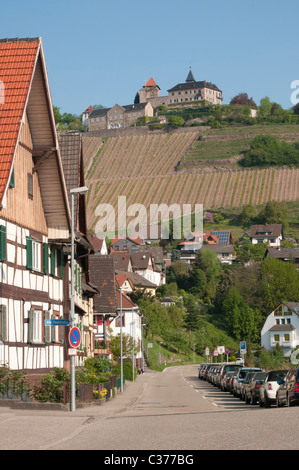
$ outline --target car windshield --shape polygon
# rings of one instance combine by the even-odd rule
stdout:
[[[225,366],[225,372],[239,370],[240,368],[240,366],[234,365],[230,366]]]
[[[272,381],[283,380],[285,377],[287,373],[287,370],[280,370],[278,371],[271,371],[269,374],[268,381]]]
[[[244,378],[245,376],[248,372],[253,372],[251,371],[245,370],[241,370],[239,374],[239,378]]]
[[[257,380],[262,380],[266,378],[268,374],[268,372],[259,372],[255,374],[254,379]]]

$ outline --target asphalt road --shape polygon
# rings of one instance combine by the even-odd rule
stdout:
[[[266,409],[250,405],[217,388],[206,382],[200,381],[197,376],[197,366],[170,367],[161,373],[148,371],[137,379],[134,383],[127,383],[124,391],[102,406],[94,406],[72,412],[39,410],[16,410],[0,407],[0,450],[92,450],[103,451],[98,455],[103,459],[113,459],[122,455],[138,455],[141,460],[145,461],[151,453],[136,453],[141,450],[147,451],[180,452],[198,456],[198,451],[205,450],[297,450],[299,446],[299,407]],[[133,461],[128,463],[134,467],[138,464]],[[166,462],[152,462],[151,464],[165,464]]]

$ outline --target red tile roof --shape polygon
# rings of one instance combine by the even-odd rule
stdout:
[[[153,79],[152,76],[145,85],[146,87],[157,86],[157,85]]]
[[[3,84],[4,88],[4,99],[0,103],[0,202],[1,202],[8,182],[23,115],[32,77],[40,42],[39,38],[34,39],[0,40],[0,80]]]

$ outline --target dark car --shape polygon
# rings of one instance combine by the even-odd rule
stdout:
[[[246,395],[245,399],[246,403],[251,403],[249,404],[255,405],[259,400],[260,393],[260,389],[264,383],[268,376],[269,372],[256,372],[252,378],[248,387],[246,387]]]
[[[211,363],[209,366],[208,364],[203,372],[202,378],[207,381],[208,375],[211,367],[212,367]]]
[[[247,367],[243,367],[239,369],[233,380],[233,395],[240,398],[241,392],[240,388],[244,378],[248,371],[249,372],[253,372],[262,371],[262,369],[260,368],[253,368]]]
[[[246,401],[247,391],[248,388],[250,387],[251,381],[256,372],[253,371],[249,371],[245,373],[242,383],[240,385],[240,393],[239,398],[244,401]]]
[[[276,393],[276,399],[277,407],[284,406],[284,405],[291,406],[296,405],[294,404],[299,404],[299,368],[293,368],[287,373],[284,381],[278,381],[279,387]]]

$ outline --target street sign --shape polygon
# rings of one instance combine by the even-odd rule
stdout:
[[[240,341],[240,354],[245,355],[246,353],[246,342],[244,341]]]
[[[207,357],[210,353],[210,350],[207,346],[205,349],[205,354]]]
[[[73,348],[68,348],[68,355],[71,356],[77,356],[77,349]]]
[[[225,347],[223,346],[218,346],[218,352],[219,354],[223,354],[225,351]]]
[[[69,326],[69,320],[63,319],[54,319],[50,320],[45,320],[45,326]]]
[[[72,327],[69,333],[69,341],[70,345],[74,348],[76,348],[80,345],[81,339],[81,334],[80,330],[76,327]]]

